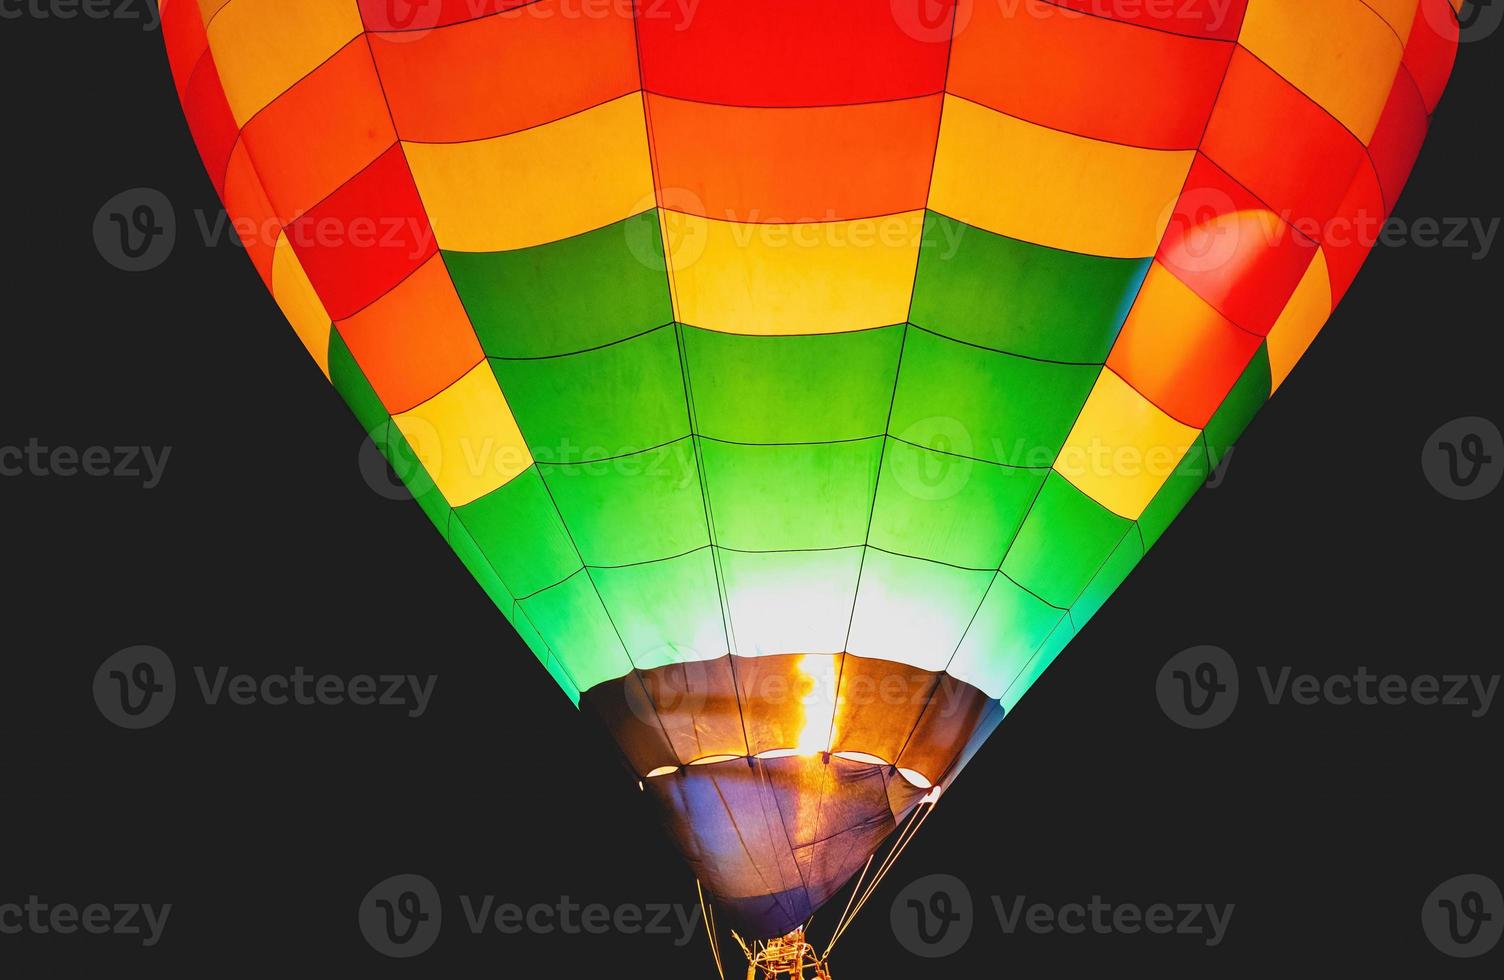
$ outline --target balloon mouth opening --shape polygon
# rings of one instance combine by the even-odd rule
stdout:
[[[832,757],[863,764],[892,768],[909,784],[920,790],[931,790],[935,788],[932,780],[922,773],[912,768],[895,766],[889,761],[872,754],[858,751],[812,752],[790,747],[766,750],[752,755],[716,754],[694,759],[683,766],[677,765],[660,766],[644,774],[644,779],[657,779],[679,773],[686,768],[744,760],[768,760],[804,756],[808,757],[822,756],[828,761]]]

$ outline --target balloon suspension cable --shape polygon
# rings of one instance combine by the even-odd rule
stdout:
[[[939,793],[938,787],[924,798],[911,814],[889,851],[869,878],[876,855],[870,855],[855,881],[846,905],[824,952],[819,952],[805,939],[808,922],[784,936],[769,940],[753,940],[750,944],[732,929],[731,934],[748,960],[747,980],[777,980],[782,976],[794,980],[830,980],[829,958],[837,943],[855,918],[865,906],[934,809]],[[713,906],[706,900],[702,886],[697,882],[702,913],[709,935],[712,952],[721,980],[726,980],[716,932]]]
[[[904,828],[875,873],[863,889],[863,879],[871,865],[871,857],[857,881],[847,905],[827,947],[821,956],[822,961],[828,958],[847,929],[865,906],[934,809],[939,795],[939,787],[925,797],[911,814]]]
[[[697,889],[703,921],[705,926],[712,954],[720,980],[725,980],[724,968],[719,946],[718,936],[715,921],[713,906],[706,902],[702,885],[697,878]]]

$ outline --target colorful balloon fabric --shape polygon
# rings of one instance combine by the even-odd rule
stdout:
[[[1449,0],[698,0],[163,0],[168,55],[193,136],[252,260],[303,342],[467,568],[566,693],[609,727],[698,877],[731,923],[752,937],[776,937],[805,922],[932,789],[946,784],[1159,537],[1306,348],[1349,286],[1409,173],[1453,62],[1458,22]]]

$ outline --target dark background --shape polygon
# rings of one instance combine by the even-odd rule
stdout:
[[[0,976],[78,975],[88,965],[132,975],[230,974],[494,976],[541,968],[567,975],[713,976],[702,935],[680,950],[669,936],[470,934],[457,897],[494,895],[498,904],[694,902],[694,885],[603,737],[560,694],[415,506],[373,493],[357,464],[363,434],[286,325],[238,246],[203,244],[194,213],[219,210],[172,91],[160,37],[134,21],[24,19],[4,22],[6,354],[0,393],[0,444],[172,447],[160,487],[120,478],[15,477],[2,479],[7,640],[3,664],[0,901],[174,903],[159,946],[117,936],[0,936]],[[1204,491],[976,759],[841,946],[836,977],[964,977],[1110,970],[1252,975],[1283,969],[1496,977],[1504,947],[1477,961],[1447,959],[1420,930],[1420,906],[1437,883],[1468,871],[1504,880],[1499,793],[1500,706],[1480,720],[1461,707],[1272,707],[1258,694],[1257,665],[1313,672],[1497,673],[1500,655],[1498,554],[1502,492],[1470,504],[1440,496],[1420,472],[1425,437],[1455,416],[1500,417],[1498,259],[1415,245],[1379,249],[1307,358],[1237,446],[1221,487]],[[1501,216],[1496,104],[1501,37],[1466,45],[1399,216]],[[192,665],[251,672],[438,673],[434,704],[420,720],[380,707],[205,707],[192,688]],[[1236,903],[1226,941],[1210,949],[1196,936],[1003,935],[989,909],[992,894],[1007,900]],[[380,958],[357,931],[357,904],[372,885],[399,871],[428,875],[445,899],[445,927],[435,947],[413,962]],[[980,906],[971,943],[949,959],[921,961],[902,949],[887,922],[892,897],[910,880],[936,871],[961,876]],[[182,688],[172,716],[150,731],[126,732],[101,718],[89,690],[102,659],[132,644],[154,644],[174,658]],[[1153,695],[1166,658],[1198,643],[1225,647],[1240,665],[1245,695],[1230,722],[1202,733],[1172,725]],[[160,269],[128,275],[102,260],[90,227],[107,198],[137,186],[161,189],[177,210],[178,244]]]

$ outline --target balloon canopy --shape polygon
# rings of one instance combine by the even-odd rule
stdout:
[[[797,927],[845,883],[908,813],[944,786],[1153,545],[1311,341],[1349,285],[1408,174],[1451,66],[1458,24],[1449,0],[1182,0],[1162,5],[1113,0],[642,0],[164,0],[168,55],[196,142],[253,262],[308,349],[458,556],[565,693],[607,726],[704,887],[744,935],[775,938]]]

